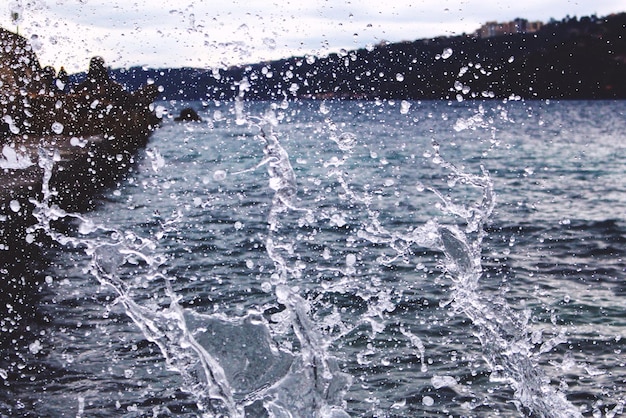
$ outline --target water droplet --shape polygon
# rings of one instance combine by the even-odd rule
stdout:
[[[213,179],[217,181],[222,181],[226,178],[227,174],[226,171],[222,170],[216,170],[213,175]]]
[[[162,119],[167,113],[167,109],[163,106],[157,105],[154,110],[157,117],[157,118]],[[164,90],[160,90],[161,92]],[[161,86],[160,86],[161,88],[163,87]]]
[[[32,354],[36,354],[40,352],[42,348],[41,342],[39,340],[35,340],[34,342],[29,345],[29,350]]]
[[[356,142],[356,135],[352,133],[348,132],[344,132],[337,137],[331,137],[337,144],[340,150],[345,151],[343,152],[348,152],[352,150]]]
[[[406,114],[408,113],[411,106],[411,103],[405,100],[403,100],[401,101],[400,112],[402,114]]]
[[[51,127],[52,131],[57,134],[60,135],[63,131],[64,127],[61,123],[57,122],[54,122]]]
[[[277,300],[281,303],[285,301],[289,300],[291,293],[289,289],[286,286],[282,285],[278,285],[276,288],[275,292]]]
[[[263,41],[264,45],[268,47],[271,51],[272,50],[276,49],[276,40],[272,38],[264,38]]]
[[[242,222],[238,221],[236,222],[235,222],[234,226],[236,230],[240,230],[243,229],[244,226]]]
[[[330,111],[330,110],[324,101],[320,104],[319,111],[320,113],[326,115],[324,114],[328,114]]]
[[[20,208],[21,210],[21,206],[19,202],[20,201],[15,200],[12,200],[10,203],[10,207],[13,212],[19,212]]]
[[[431,378],[431,382],[433,386],[435,389],[439,389],[443,387],[452,387],[456,386],[457,383],[453,376],[438,376],[436,375]]]
[[[158,172],[159,170],[165,166],[165,160],[157,149],[150,149],[146,151],[146,153],[151,160],[151,165],[154,172]]]
[[[424,396],[422,400],[423,405],[427,406],[431,406],[434,404],[434,400],[432,397],[428,396]]]
[[[404,77],[405,78],[403,74],[399,73],[397,73],[396,76],[396,80],[400,82],[404,81]]]
[[[446,59],[451,57],[453,53],[453,50],[450,48],[445,48],[441,55],[442,60],[443,59]]]
[[[512,57],[509,57],[508,62],[510,63],[514,62],[514,58],[515,60],[514,56],[510,56]]]
[[[77,146],[83,148],[87,143],[87,141],[85,140],[81,140],[81,139],[76,137],[72,137],[70,140],[70,144],[73,146]]]
[[[348,254],[346,257],[346,265],[349,267],[353,267],[356,263],[356,255],[354,254]]]
[[[330,223],[332,225],[334,225],[340,228],[346,225],[347,222],[345,220],[341,214],[334,214],[331,216]]]

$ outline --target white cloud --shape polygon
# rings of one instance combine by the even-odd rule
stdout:
[[[217,3],[197,0],[71,0],[11,0],[10,6],[22,5],[20,32],[28,37],[36,33],[43,46],[38,53],[43,64],[64,65],[72,71],[85,69],[91,56],[102,55],[110,66],[148,65],[153,66],[199,66],[229,65],[310,53],[325,53],[343,48],[351,49],[386,40],[391,42],[471,32],[487,20],[505,21],[520,17],[536,20],[560,19],[567,15],[607,14],[624,10],[623,0],[597,0],[592,3],[569,0],[527,0],[523,2],[492,0],[395,0],[391,2],[376,0],[317,0],[304,2],[296,0],[230,0]],[[0,11],[0,25],[9,28],[14,27],[8,8]]]

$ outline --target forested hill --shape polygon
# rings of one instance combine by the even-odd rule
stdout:
[[[545,24],[539,32],[511,34],[487,38],[470,35],[446,37],[380,45],[373,48],[353,50],[318,58],[298,57],[226,69],[154,69],[134,68],[113,71],[114,78],[133,90],[150,79],[163,87],[163,99],[231,99],[238,94],[241,79],[246,81],[244,98],[251,99],[313,98],[384,99],[466,99],[486,97],[505,98],[513,96],[530,99],[626,99],[626,12],[601,18],[592,17],[570,18]]]

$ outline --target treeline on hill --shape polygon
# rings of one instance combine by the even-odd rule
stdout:
[[[564,19],[547,23],[539,32],[512,34],[488,38],[466,35],[379,45],[373,48],[355,50],[323,57],[297,57],[225,69],[148,69],[136,67],[111,71],[115,79],[133,90],[150,80],[163,87],[162,99],[192,100],[231,99],[238,95],[242,79],[246,88],[244,98],[255,100],[274,100],[286,98],[408,99],[503,98],[514,96],[530,99],[626,99],[626,12],[602,18],[590,17]]]

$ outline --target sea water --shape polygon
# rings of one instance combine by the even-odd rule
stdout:
[[[37,317],[2,347],[0,413],[6,416],[160,416],[395,417],[418,416],[526,416],[561,417],[622,415],[626,395],[625,316],[626,188],[626,102],[444,102],[345,101],[237,102],[157,103],[164,120],[126,180],[107,193],[93,211],[83,214],[64,213],[49,202],[51,190],[38,202],[32,236],[43,233],[51,239],[42,286],[37,290]],[[172,117],[189,104],[199,111],[202,123],[176,123]],[[2,320],[5,332],[21,320],[8,316]],[[40,162],[49,173],[55,161],[43,154]]]

